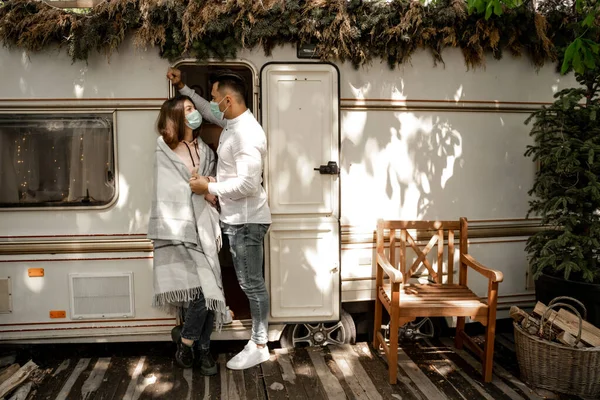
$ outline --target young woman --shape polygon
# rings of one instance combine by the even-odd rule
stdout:
[[[154,292],[153,305],[175,315],[186,307],[184,323],[177,341],[176,362],[186,369],[193,365],[195,356],[193,349],[195,343],[199,350],[200,372],[206,375],[217,374],[217,366],[209,351],[210,337],[214,321],[219,329],[225,320],[227,311],[225,304],[218,254],[221,244],[221,235],[215,197],[211,195],[198,195],[191,193],[190,182],[197,176],[214,176],[216,163],[214,153],[202,140],[198,140],[198,129],[201,123],[201,116],[187,96],[180,95],[166,101],[162,106],[157,124],[159,134],[155,155],[155,181],[148,237],[154,240]]]

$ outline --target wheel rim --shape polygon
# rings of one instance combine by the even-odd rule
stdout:
[[[341,321],[333,324],[320,323],[316,324],[301,324],[295,325],[292,331],[292,343],[295,348],[300,345],[312,346],[341,345],[345,343],[348,334]]]
[[[430,318],[424,318],[418,321],[413,321],[406,324],[400,327],[399,331],[400,337],[407,339],[413,340],[433,338],[435,330],[433,323]]]

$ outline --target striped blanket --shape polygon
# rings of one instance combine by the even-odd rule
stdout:
[[[154,176],[154,189],[147,237],[154,240],[154,292],[153,305],[175,315],[187,302],[195,299],[200,292],[205,296],[207,309],[215,311],[215,321],[219,330],[226,315],[226,309],[218,253],[221,246],[221,235],[218,212],[200,195],[193,194],[189,187],[190,172],[176,154],[167,146],[162,137],[158,137],[155,155]],[[205,143],[199,140],[200,156],[200,166],[197,174],[204,176],[214,175],[215,161],[214,153]]]

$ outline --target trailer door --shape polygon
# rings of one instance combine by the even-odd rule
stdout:
[[[264,66],[261,72],[261,102],[262,124],[267,136],[268,156],[265,178],[273,220],[267,240],[266,263],[265,273],[271,299],[270,320],[274,322],[312,322],[338,320],[340,315],[340,291],[339,164],[339,73],[335,65],[323,63],[272,63]]]

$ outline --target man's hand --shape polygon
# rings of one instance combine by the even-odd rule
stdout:
[[[193,193],[200,195],[208,193],[208,185],[209,181],[205,178],[207,177],[199,176],[195,176],[197,177],[192,177],[189,182],[190,189],[191,189]]]
[[[171,82],[176,89],[179,90],[183,89],[185,85],[184,84],[181,79],[181,71],[175,68],[169,68],[166,76]]]

